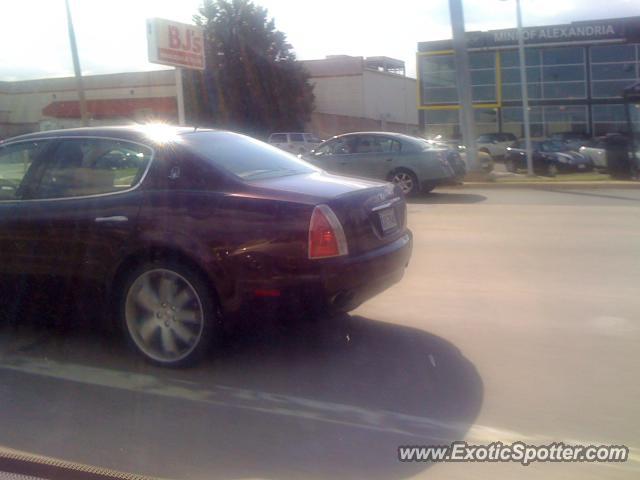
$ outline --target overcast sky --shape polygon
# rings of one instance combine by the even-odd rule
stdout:
[[[341,54],[370,56],[384,55],[406,60],[408,74],[414,75],[416,43],[421,41],[451,38],[447,0],[398,0],[392,1],[356,0],[257,0],[275,19],[277,28],[285,33],[300,59],[322,58],[326,55]],[[190,23],[202,0],[70,0],[73,14],[83,74],[94,74],[159,69],[164,67],[147,62],[145,18],[161,17]],[[0,81],[73,75],[67,35],[64,0],[0,0],[2,11],[0,21]],[[524,26],[547,25],[576,21],[640,15],[640,0],[522,0]],[[515,0],[464,0],[466,30],[482,30],[515,27]]]

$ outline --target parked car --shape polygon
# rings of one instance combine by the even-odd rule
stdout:
[[[412,235],[406,225],[406,208],[401,189],[393,184],[334,176],[260,141],[230,132],[186,128],[150,126],[72,129],[24,135],[0,143],[0,274],[4,279],[11,275],[58,278],[72,286],[95,281],[105,292],[105,306],[114,305],[114,315],[132,346],[150,361],[163,365],[180,366],[198,359],[219,332],[220,322],[255,315],[267,307],[317,312],[349,310],[401,279],[412,252]],[[126,161],[114,164],[118,151]],[[126,157],[138,159],[133,166]]]
[[[580,153],[591,159],[596,169],[603,171],[608,171],[614,178],[626,178],[635,177],[634,173],[636,169],[630,155],[631,144],[631,140],[628,135],[620,133],[612,133],[594,139],[588,144],[580,148]]]
[[[579,153],[581,154],[591,161],[596,169],[604,171],[607,169],[607,161],[606,150],[605,137],[597,137],[579,148]]]
[[[507,148],[517,140],[516,136],[511,133],[487,133],[479,136],[476,140],[476,145],[479,151],[487,153],[495,160],[504,158],[507,152]]]
[[[465,172],[468,167],[467,162],[466,150],[465,146],[461,144],[461,141],[457,140],[435,140],[434,143],[442,145],[449,149],[457,151],[461,159],[465,166]],[[480,165],[481,170],[488,173],[494,170],[494,161],[490,154],[483,150],[478,150],[477,155],[477,159]]]
[[[268,143],[288,152],[295,154],[304,154],[314,149],[322,142],[318,137],[311,133],[289,132],[285,132],[281,133],[272,133],[268,139]]]
[[[583,146],[590,142],[591,138],[588,134],[581,132],[558,132],[550,135],[549,139],[555,141],[562,142],[567,146],[569,150],[577,151]]]
[[[532,140],[533,160],[533,168],[536,173],[545,175],[554,176],[558,173],[563,173],[575,171],[589,171],[593,169],[593,163],[583,155],[577,152],[569,150],[566,144],[552,140]],[[527,169],[527,161],[525,140],[521,139],[512,146],[507,148],[507,156],[505,160],[506,169],[510,172],[516,172],[520,169]]]
[[[405,195],[412,195],[433,190],[436,186],[450,183],[456,174],[447,159],[447,150],[422,139],[402,134],[389,132],[360,132],[335,136],[312,151],[307,158],[313,163],[331,172],[350,176],[390,181],[399,186]]]

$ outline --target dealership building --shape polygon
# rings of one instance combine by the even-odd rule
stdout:
[[[640,80],[640,17],[635,17],[538,27],[523,28],[526,59],[526,71],[532,137],[542,137],[558,132],[583,132],[595,135],[625,131],[627,127],[622,94],[624,88]],[[519,63],[517,29],[508,29],[483,32],[468,32],[467,37],[476,128],[477,133],[508,132],[523,137],[523,118]],[[419,123],[421,132],[429,136],[441,135],[448,138],[460,138],[458,94],[456,87],[456,72],[451,40],[419,42],[417,58]]]

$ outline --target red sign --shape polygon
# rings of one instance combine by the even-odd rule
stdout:
[[[196,26],[155,18],[147,21],[147,30],[149,61],[153,63],[157,63],[179,67],[201,70],[205,68],[204,53],[204,38],[202,29]]]

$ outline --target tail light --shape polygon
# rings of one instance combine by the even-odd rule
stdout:
[[[348,254],[348,248],[342,225],[330,207],[326,205],[318,205],[314,209],[310,219],[308,254],[310,259],[324,258],[340,256]]]

